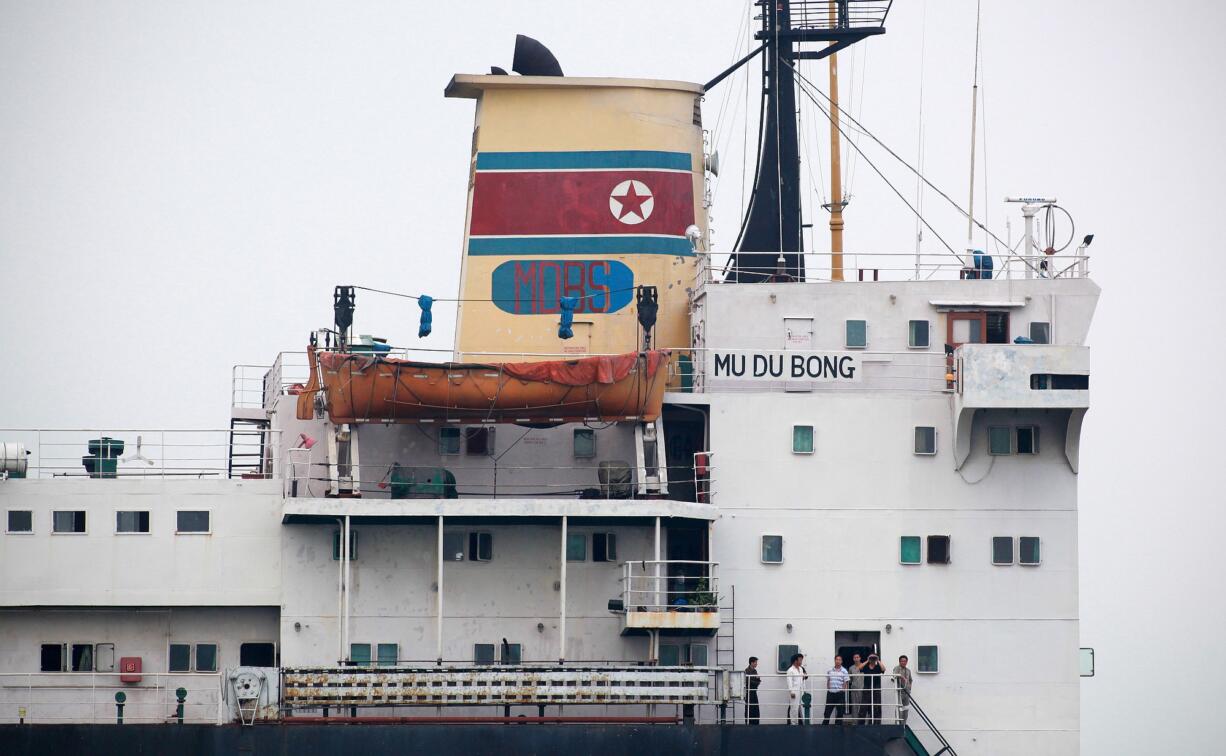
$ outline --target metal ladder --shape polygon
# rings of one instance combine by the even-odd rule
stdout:
[[[720,622],[715,639],[716,666],[730,671],[738,667],[735,652],[735,586],[732,585],[729,592],[727,605],[720,605]]]
[[[248,473],[255,473],[262,477],[268,477],[269,471],[265,469],[266,436],[270,425],[267,419],[231,418],[230,424],[227,478],[239,478]]]

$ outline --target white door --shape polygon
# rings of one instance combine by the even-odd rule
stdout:
[[[814,347],[814,319],[810,317],[789,317],[784,319],[785,332],[784,349],[788,351],[811,351]],[[784,391],[806,392],[814,389],[811,381],[796,381],[784,381]]]

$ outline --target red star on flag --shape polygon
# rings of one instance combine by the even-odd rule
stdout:
[[[619,214],[617,216],[618,220],[623,220],[627,214],[634,213],[641,218],[645,218],[645,214],[641,206],[653,196],[650,193],[642,195],[638,194],[635,189],[635,182],[631,181],[628,185],[626,190],[626,194],[620,195],[614,195],[613,199],[620,203],[621,207]]]

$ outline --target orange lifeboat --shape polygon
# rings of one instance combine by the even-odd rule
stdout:
[[[298,396],[297,418],[312,419],[319,394],[332,423],[415,422],[435,419],[529,424],[591,421],[656,420],[660,414],[667,378],[668,350],[659,350],[567,360],[512,363],[426,363],[360,354],[322,351],[309,347],[310,381]]]

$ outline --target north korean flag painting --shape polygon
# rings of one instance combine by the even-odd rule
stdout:
[[[477,155],[468,251],[470,255],[664,254],[688,256],[694,254],[684,232],[694,221],[693,179],[690,153],[640,150],[615,151],[529,152],[482,152]]]

